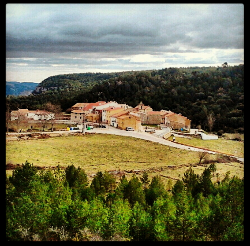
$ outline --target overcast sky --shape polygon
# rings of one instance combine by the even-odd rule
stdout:
[[[6,81],[39,82],[52,75],[71,73],[103,72],[156,69],[169,67],[208,66],[218,66],[225,62],[232,66],[244,63],[244,4],[239,4],[6,4]]]

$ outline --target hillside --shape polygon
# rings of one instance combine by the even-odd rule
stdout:
[[[114,77],[119,76],[119,73],[75,73],[73,74],[65,74],[53,76],[51,76],[42,81],[38,86],[34,89],[33,94],[49,93],[54,92],[70,92],[73,94],[79,91],[86,89],[92,88],[94,85],[99,84],[109,79]]]
[[[180,113],[192,120],[192,127],[197,127],[200,125],[204,130],[209,130],[208,123],[208,117],[210,116],[214,119],[213,131],[235,132],[244,133],[244,64],[239,66],[217,67],[199,67],[177,68],[166,68],[158,70],[136,71],[113,73],[92,73],[60,75],[50,77],[40,83],[33,95],[26,97],[15,98],[9,100],[10,109],[23,108],[23,107],[32,109],[41,108],[48,102],[55,104],[59,104],[64,112],[77,102],[94,102],[100,100],[107,101],[114,100],[120,103],[126,103],[134,107],[142,100],[145,105],[149,105],[155,110],[165,109]]]
[[[35,89],[38,84],[39,83],[29,82],[10,82],[6,81],[6,96],[9,95],[19,96],[20,95],[27,95],[31,94],[34,89]]]

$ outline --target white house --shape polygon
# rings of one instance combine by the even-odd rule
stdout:
[[[12,111],[11,114],[11,120],[18,120],[16,119],[23,120],[51,120],[55,119],[55,115],[54,113],[43,110],[38,110],[30,111],[27,109],[19,109],[16,111]]]

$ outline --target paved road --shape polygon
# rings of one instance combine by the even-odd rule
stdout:
[[[123,136],[128,136],[142,139],[154,142],[160,143],[160,144],[169,146],[177,148],[182,149],[193,151],[204,152],[204,151],[212,154],[218,154],[218,152],[205,150],[199,148],[191,147],[183,145],[169,141],[149,133],[144,132],[128,131],[120,130],[116,128],[110,127],[107,129],[103,128],[97,129],[99,128],[94,129],[93,131],[97,133],[111,134]],[[244,162],[244,158],[238,157],[236,157],[238,160]]]
[[[122,130],[109,126],[107,127],[109,128],[93,128],[95,129],[88,131],[91,132],[107,134],[112,134],[122,136],[128,136],[132,137],[146,140],[162,144],[163,145],[169,146],[177,148],[182,149],[193,151],[204,152],[204,151],[212,154],[218,154],[218,153],[214,151],[210,151],[188,146],[183,145],[166,140],[160,137],[162,132],[159,134],[151,134],[146,132],[128,131]],[[53,134],[70,134],[70,132],[68,131],[54,131]],[[10,137],[15,135],[18,133],[9,133],[8,137],[6,134],[6,139],[10,138]],[[244,162],[244,158],[238,157],[236,157],[239,161]],[[42,132],[45,133],[52,133],[50,132]],[[19,133],[22,134],[26,134],[24,133]],[[30,133],[25,133],[28,134]]]

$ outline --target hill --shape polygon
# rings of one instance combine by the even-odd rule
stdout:
[[[35,89],[38,84],[39,83],[29,82],[10,82],[6,81],[6,96],[11,95],[17,96],[22,95],[27,95],[31,94],[34,89]]]
[[[119,76],[120,73],[76,73],[72,74],[66,74],[51,76],[42,81],[35,89],[33,92],[33,94],[49,93],[54,92],[70,92],[73,94],[77,92],[77,91],[81,91],[85,89],[89,89],[93,87],[94,85],[99,84],[111,78]]]
[[[60,75],[50,77],[40,83],[31,96],[15,98],[9,100],[10,108],[13,109],[26,107],[32,109],[43,108],[45,103],[59,104],[64,112],[77,102],[94,102],[99,100],[106,101],[114,100],[120,103],[126,103],[134,107],[142,100],[145,105],[149,105],[155,110],[165,109],[184,115],[192,120],[192,127],[198,127],[199,125],[205,130],[210,130],[208,122],[209,116],[214,122],[213,131],[235,132],[244,133],[244,64],[239,66],[217,67],[199,67],[177,68],[167,68],[156,70],[138,71],[134,71],[115,73],[92,73]]]

